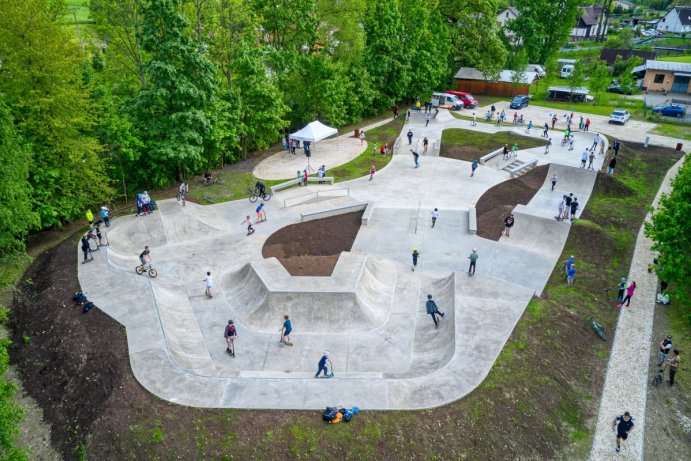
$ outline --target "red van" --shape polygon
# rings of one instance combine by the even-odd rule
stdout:
[[[458,91],[452,90],[445,92],[449,94],[455,95],[463,102],[464,108],[469,109],[475,108],[478,104],[478,101],[469,93]]]

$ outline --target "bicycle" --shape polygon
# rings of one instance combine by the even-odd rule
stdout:
[[[138,266],[135,268],[135,272],[139,275],[141,275],[145,272],[147,272],[150,278],[154,278],[158,275],[156,269],[152,268],[150,263],[146,263],[148,264],[143,264]]]
[[[260,194],[260,192],[255,188],[248,188],[249,201],[252,203],[256,202],[261,196],[262,200],[267,201],[271,199],[272,195],[273,194],[269,191],[265,191],[264,194]]]
[[[606,341],[607,341],[607,339],[603,329],[602,326],[591,317],[589,320],[591,327],[601,340]]]
[[[185,196],[186,194],[179,191],[178,190],[176,197],[177,201],[182,203],[180,205],[184,207],[186,203],[186,199]]]

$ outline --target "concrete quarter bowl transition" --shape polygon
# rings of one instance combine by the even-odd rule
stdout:
[[[96,305],[126,327],[131,366],[136,377],[146,389],[165,400],[190,406],[230,408],[318,409],[330,405],[358,406],[364,409],[418,409],[439,406],[465,396],[484,380],[532,296],[540,294],[557,262],[571,225],[554,219],[560,196],[574,191],[583,210],[604,157],[596,156],[596,171],[580,169],[580,152],[591,144],[594,133],[577,133],[576,149],[570,152],[554,141],[548,156],[541,147],[519,151],[519,159],[550,165],[544,184],[527,205],[516,205],[512,233],[494,242],[469,232],[469,219],[478,200],[486,190],[510,178],[501,155],[480,166],[471,179],[469,162],[429,155],[420,157],[420,167],[415,169],[404,134],[412,127],[415,144],[425,136],[439,146],[443,128],[468,128],[468,122],[454,119],[444,111],[426,128],[424,116],[417,116],[404,128],[394,160],[370,181],[365,177],[334,186],[318,184],[281,191],[266,205],[268,221],[255,225],[256,232],[249,237],[240,222],[255,209],[246,199],[203,207],[190,202],[183,208],[174,200],[159,201],[159,210],[148,216],[118,218],[108,230],[110,246],[95,255],[96,261],[78,267],[82,290]],[[342,252],[331,277],[292,277],[275,258],[262,258],[262,245],[272,233],[318,211],[331,214],[368,206],[351,252]],[[135,275],[138,256],[145,245],[149,246],[158,278]],[[314,379],[319,358],[328,349],[335,371],[334,379]],[[237,324],[236,358],[227,355],[223,332],[229,318]],[[293,320],[292,347],[281,346],[279,329],[286,313]],[[324,195],[286,207],[291,198],[336,188],[347,188],[347,194]],[[445,315],[437,329],[424,307],[429,293]],[[475,276],[468,277],[468,256],[475,247],[480,254]],[[206,271],[214,276],[213,299],[204,297]],[[411,272],[411,249],[420,251],[418,267]],[[431,228],[431,210],[440,209],[436,226]],[[559,177],[555,191],[551,191],[551,174]],[[494,132],[497,128],[481,124],[475,129]]]

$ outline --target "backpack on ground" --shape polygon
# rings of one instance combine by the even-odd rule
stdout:
[[[95,307],[94,303],[92,302],[86,302],[84,305],[83,309],[83,313],[88,313],[91,309]]]
[[[326,407],[325,411],[324,411],[322,416],[323,420],[329,422],[333,421],[336,417],[338,412],[337,408],[333,407]]]
[[[78,304],[83,304],[87,301],[87,297],[83,294],[81,290],[78,290],[73,297],[73,301]]]

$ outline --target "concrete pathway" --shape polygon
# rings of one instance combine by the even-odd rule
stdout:
[[[203,407],[318,409],[327,405],[357,405],[369,409],[431,408],[461,398],[482,383],[533,294],[541,292],[561,252],[571,225],[551,218],[561,194],[576,192],[584,209],[597,173],[579,168],[581,151],[592,143],[593,133],[577,133],[574,152],[555,143],[547,156],[542,148],[519,150],[518,158],[552,165],[545,183],[528,205],[515,207],[516,224],[510,236],[493,242],[468,233],[469,212],[487,189],[510,178],[500,158],[483,165],[470,178],[470,163],[431,155],[423,156],[417,169],[402,138],[393,160],[370,181],[365,177],[331,186],[317,184],[282,191],[265,205],[269,220],[256,225],[256,232],[248,237],[240,223],[257,205],[241,200],[203,207],[189,202],[184,209],[174,200],[159,201],[159,210],[148,216],[118,218],[108,230],[111,247],[96,253],[94,262],[79,266],[79,279],[85,294],[107,313],[126,326],[130,357],[134,375],[149,391],[171,402]],[[266,239],[278,229],[301,221],[304,213],[323,212],[330,214],[351,206],[369,206],[371,216],[360,230],[350,253],[342,253],[332,277],[290,277],[276,259],[264,259],[261,250]],[[425,137],[438,147],[444,128],[469,128],[469,123],[443,111],[425,127],[424,116],[414,116],[402,132],[413,131],[413,148]],[[148,243],[159,275],[155,280],[134,274],[138,254]],[[337,376],[331,380],[315,380],[316,362],[325,349],[331,352]],[[238,330],[237,357],[226,355],[222,331],[228,319],[235,319]],[[436,331],[423,305],[429,292],[447,315]],[[294,321],[293,348],[278,344],[278,329],[286,312]],[[476,247],[480,255],[476,276],[467,277],[467,256]],[[207,270],[215,276],[214,299],[205,299],[203,279]],[[415,246],[421,254],[418,270],[410,272],[410,253]],[[436,227],[431,229],[430,212],[436,207],[441,211]],[[477,130],[497,132],[495,125],[478,124]],[[557,189],[551,192],[549,176],[558,174]],[[602,168],[603,157],[597,157],[596,168]],[[351,151],[359,154],[359,139]]]
[[[642,225],[639,231],[628,280],[636,282],[637,288],[631,301],[630,307],[621,307],[601,400],[595,434],[590,457],[591,461],[599,461],[611,459],[642,461],[645,429],[646,404],[650,362],[657,279],[655,274],[648,273],[647,268],[654,258],[654,253],[651,248],[653,242],[645,236]],[[620,453],[615,453],[615,443],[616,433],[612,431],[611,424],[616,416],[622,415],[625,411],[629,411],[634,419],[635,426],[628,439],[624,442]],[[684,157],[668,171],[652,205],[656,206],[662,193],[670,193],[672,180],[683,162]],[[614,302],[611,308],[616,309]]]

